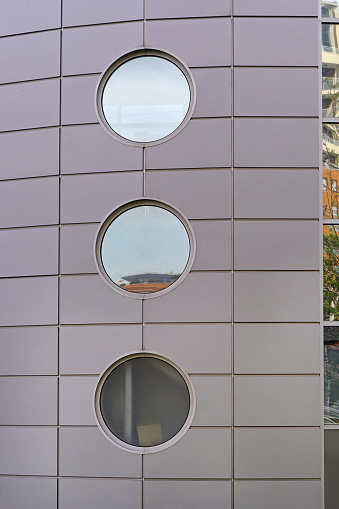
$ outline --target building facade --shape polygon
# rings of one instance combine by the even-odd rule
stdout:
[[[211,0],[207,2],[144,0],[37,0],[13,2],[3,0],[0,7],[1,82],[0,91],[0,197],[1,301],[0,320],[1,410],[0,505],[6,509],[109,509],[273,509],[319,509],[323,506],[323,422],[321,262],[320,73],[321,6],[317,0]],[[138,124],[138,135],[120,134],[116,118],[110,123],[103,98],[107,79],[130,60],[151,56],[172,64],[187,80],[189,100],[181,122],[173,112],[174,129],[148,139],[134,117],[124,125]],[[153,286],[158,268],[129,271],[123,285],[107,274],[102,243],[108,229],[124,213],[143,206],[168,212],[185,227],[190,249],[182,269],[166,269],[164,277]],[[111,373],[130,359],[160,361],[144,393],[156,386],[159,374],[169,370],[166,380],[180,376],[187,388],[186,415],[176,431],[164,433],[176,414],[179,397],[163,398],[161,425],[148,415],[141,417],[147,405],[138,389],[147,377],[125,369],[114,413],[123,421],[121,434],[111,429],[100,392]],[[144,124],[162,124],[165,109],[154,108]],[[128,118],[131,105],[112,115]],[[145,79],[136,74],[135,84]]]

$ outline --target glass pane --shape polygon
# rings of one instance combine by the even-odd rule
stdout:
[[[339,29],[339,25],[323,23],[322,26],[322,103],[323,117],[338,117],[339,109]]]
[[[102,99],[103,112],[108,123],[116,133],[129,140],[140,142],[149,142],[158,140],[165,137],[171,133],[181,124],[187,113],[190,102],[190,90],[187,79],[181,70],[173,63],[163,58],[154,56],[142,56],[129,60],[116,69],[109,78],[104,89]]]
[[[339,17],[338,6],[338,2],[337,0],[334,0],[330,1],[322,1],[321,4],[321,16],[324,18],[337,18]]]
[[[338,218],[338,188],[337,184],[339,177],[338,169],[339,167],[339,124],[330,124],[328,123],[323,125],[323,137],[322,141],[323,163],[323,213],[324,219]]]
[[[124,362],[116,367],[108,376],[103,385],[100,397],[100,407],[103,419],[112,433],[121,440],[131,445],[144,447],[157,445],[166,442],[176,435],[184,425],[189,413],[190,403],[189,391],[185,381],[179,372],[169,364],[159,359],[148,357],[139,357]]]
[[[339,242],[339,225],[324,225],[323,232],[323,285],[324,289],[323,294],[323,302],[324,320],[329,321],[337,321],[339,318]]]
[[[139,293],[151,293],[162,290],[174,283],[183,272],[189,259],[190,247],[188,234],[182,222],[172,213],[165,209],[155,206],[137,206],[124,212],[114,219],[107,229],[102,241],[101,250],[102,263],[107,274],[114,283],[127,291]]]
[[[339,489],[339,485],[338,481],[339,477],[339,430],[325,430],[325,501],[325,509],[338,509]]]
[[[339,424],[339,327],[324,327],[324,418],[326,424]]]

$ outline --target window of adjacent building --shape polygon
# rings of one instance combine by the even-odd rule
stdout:
[[[96,259],[99,272],[110,286],[127,294],[143,296],[160,292],[177,283],[182,276],[186,275],[193,261],[194,251],[194,237],[187,220],[176,211],[154,200],[141,200],[127,205],[113,212],[104,222],[99,231],[96,243]]]
[[[95,410],[97,421],[105,436],[118,446],[137,452],[153,452],[159,448],[171,445],[187,430],[193,417],[194,407],[194,394],[192,386],[187,375],[166,359],[154,354],[145,352],[131,355],[116,362],[107,370],[100,379],[95,394]]]
[[[98,101],[99,117],[110,131],[122,139],[138,143],[146,143],[155,142],[166,138],[177,130],[192,111],[194,99],[192,78],[187,68],[165,53],[148,50],[137,52],[115,63],[104,75],[98,90]]]
[[[322,21],[322,99],[323,131],[322,147],[323,157],[323,305],[324,331],[324,413],[325,435],[325,509],[337,509],[339,496],[338,474],[339,470],[339,235],[337,187],[339,164],[339,14],[337,1],[322,1],[321,5]]]

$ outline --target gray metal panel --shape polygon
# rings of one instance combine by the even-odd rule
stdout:
[[[2,59],[0,71],[0,82],[4,83],[51,77],[55,77],[60,75],[60,31],[45,32],[0,39],[0,50],[2,55]]]
[[[144,474],[145,478],[227,478],[231,477],[231,430],[227,428],[191,428],[181,440],[171,447],[157,454],[149,454],[144,456]]]
[[[142,172],[89,175],[63,176],[61,184],[61,220],[63,223],[90,222],[101,222],[110,211],[125,201],[139,198],[142,194]]]
[[[1,425],[57,425],[57,377],[22,377],[24,376],[16,377],[11,376],[9,377],[0,376],[0,389],[2,396],[2,401],[0,409],[0,421]]]
[[[93,376],[89,377],[85,376],[61,376],[59,384],[59,418],[60,425],[96,425],[93,412],[93,393],[98,380],[98,376]]]
[[[60,479],[59,484],[59,509],[92,509],[97,506],[101,509],[112,509],[112,503],[120,509],[142,509],[142,484],[141,480],[110,479],[101,480],[97,479]]]
[[[87,276],[62,276],[60,283],[60,319],[62,324],[110,323],[140,323],[142,304],[141,300],[134,299],[120,295],[104,283],[100,276],[96,275],[91,275]]]
[[[106,325],[94,326],[82,326],[60,327],[60,372],[63,374],[99,374],[111,363],[117,358],[129,352],[140,350],[142,347],[142,325],[116,325],[110,326]]]
[[[169,480],[163,481],[159,480],[155,481],[146,481],[144,485],[144,509],[172,509],[175,507],[182,509],[208,509],[231,509],[231,481],[181,481]]]
[[[9,327],[0,329],[0,371],[2,375],[56,375],[58,370],[57,366],[58,346],[58,329],[55,327]],[[35,354],[39,351],[39,355]]]
[[[60,221],[58,212],[59,206],[59,180],[57,177],[45,178],[0,182],[0,228],[56,224]]]
[[[320,410],[321,406],[321,382],[319,376],[263,376],[254,375],[250,376],[236,376],[234,382],[234,426],[320,426],[321,422]]]
[[[286,506],[297,508],[318,509],[321,507],[321,485],[320,481],[235,481],[234,488],[234,509],[273,509],[286,509]]]
[[[0,35],[11,35],[17,33],[29,32],[61,27],[61,0],[33,0],[29,2],[21,2],[19,9],[15,3],[14,9],[12,0],[2,0],[0,8]]]
[[[318,146],[319,132],[319,123],[318,119],[308,119],[300,118],[296,119],[260,118],[236,118],[234,121],[234,164],[238,167],[306,167],[317,167],[319,160],[319,150]]]
[[[234,369],[236,374],[245,374],[314,373],[320,373],[319,345],[320,341],[320,329],[318,324],[235,324],[234,331]]]
[[[230,376],[218,376],[204,375],[196,376],[190,376],[196,393],[197,403],[195,415],[191,426],[232,426],[232,381]]]
[[[100,125],[86,125],[84,126],[71,126],[62,128],[61,143],[61,172],[65,174],[70,173],[89,173],[141,169],[142,167],[142,148],[129,146],[115,140],[106,133]]]
[[[0,501],[3,508],[10,509],[16,509],[20,508],[31,509],[57,509],[57,479],[43,478],[2,477],[0,480]]]
[[[212,117],[231,116],[231,103],[232,99],[231,92],[231,70],[228,68],[201,68],[199,69],[192,69],[192,73],[196,84],[197,92],[197,100],[193,115],[193,117]]]
[[[195,168],[218,167],[227,167],[231,166],[231,120],[223,118],[216,119],[193,119],[187,125],[178,135],[164,143],[154,146],[146,148],[146,168],[150,169],[173,168]]]
[[[253,0],[234,0],[234,15],[236,16],[240,15],[247,16],[318,16],[318,4],[317,0],[298,0],[298,3],[294,0],[256,0],[254,3]]]
[[[206,18],[204,19],[191,19],[150,21],[146,23],[145,38],[145,43],[147,46],[156,47],[172,53],[185,62],[189,67],[220,66],[230,66],[232,53],[231,42],[231,22],[230,18]]]
[[[170,292],[158,299],[156,298],[146,300],[144,304],[144,321],[150,322],[226,322],[231,320],[231,275],[226,273],[200,272],[202,273],[191,273],[175,290]]]
[[[169,18],[197,17],[218,16],[229,16],[231,13],[231,0],[213,0],[206,2],[203,0],[198,1],[196,0],[187,0],[183,2],[180,0],[173,0],[170,2],[155,0],[146,0],[146,19]]]
[[[38,277],[6,279],[1,279],[0,292],[0,299],[2,303],[0,318],[0,325],[53,325],[58,323],[58,279],[55,275],[48,277]]]
[[[234,71],[234,112],[236,116],[303,116],[307,117],[314,116],[318,116],[319,111],[318,104],[319,85],[318,80],[318,69],[313,68],[237,68]]]
[[[1,179],[9,179],[25,177],[55,175],[59,173],[59,128],[46,129],[18,132],[2,133],[0,136],[0,171]]]
[[[236,322],[310,322],[319,321],[320,317],[319,272],[289,272],[239,272],[234,275],[234,316]]]
[[[57,428],[31,427],[9,427],[1,426],[0,431],[1,452],[0,461],[0,473],[8,475],[24,475],[57,476]],[[43,451],[43,454],[37,454],[37,451]]]
[[[234,269],[240,270],[319,270],[319,226],[318,221],[235,221],[234,226]]]
[[[103,25],[75,28],[68,28],[63,31],[63,48],[62,52],[63,70],[64,75],[71,75],[103,72],[109,65],[121,55],[142,46],[143,42],[143,23],[140,22]]]
[[[96,0],[95,3],[91,0],[63,0],[63,25],[66,26],[87,25],[99,23],[104,23],[120,21],[126,21],[138,19],[143,19],[143,0],[130,0],[127,2],[124,0],[116,0],[112,2],[109,0]]]
[[[102,434],[97,427],[71,427],[69,428],[61,428],[59,436],[59,467],[61,476],[66,476],[107,477],[142,477],[142,456],[124,451],[110,443]]]
[[[62,124],[74,124],[98,122],[94,106],[94,96],[96,87],[99,80],[100,76],[96,75],[92,76],[84,76],[64,78],[62,81],[62,87],[61,91],[62,95],[61,114],[61,120]]]
[[[57,227],[52,227],[46,228],[41,228],[18,229],[12,230],[0,230],[0,259],[7,260],[5,264],[0,265],[0,277],[13,276],[40,275],[50,275],[58,273],[58,244],[59,232]]]
[[[191,221],[191,225],[194,231],[196,237],[197,247],[196,255],[192,270],[231,270],[232,245],[231,240],[231,221],[211,221]]]
[[[190,219],[213,219],[230,218],[232,213],[231,200],[231,172],[228,170],[221,170],[203,169],[205,170],[187,171],[183,170],[177,171],[152,171],[146,172],[146,195],[152,197],[169,202],[180,210]]]
[[[189,373],[230,373],[232,356],[231,349],[231,326],[228,324],[146,324],[144,328],[144,344],[146,349],[157,352],[175,361]]]
[[[318,19],[258,18],[239,18],[234,20],[234,64],[237,66],[301,66],[318,66]]]
[[[4,131],[51,126],[59,125],[59,114],[60,82],[59,78],[50,80],[45,80],[5,85],[1,86],[0,91],[1,112],[0,117],[0,130]]]
[[[320,478],[321,474],[321,430],[317,428],[236,428],[234,438],[234,478],[286,478]]]
[[[312,218],[317,219],[319,215],[319,177],[318,170],[252,170],[235,170],[234,189],[234,216],[237,218],[278,218],[295,219]]]
[[[97,272],[94,261],[93,251],[94,239],[98,228],[98,224],[84,224],[82,225],[70,225],[62,226],[60,232],[60,270],[62,274],[93,273]]]

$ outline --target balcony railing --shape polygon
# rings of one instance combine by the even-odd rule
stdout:
[[[329,77],[323,77],[322,80],[322,90],[327,90],[338,89],[338,93],[339,91],[339,78]]]
[[[323,134],[323,141],[325,141],[325,142],[339,146],[339,140],[335,139],[332,138],[325,134]]]
[[[322,51],[327,52],[339,54],[339,48],[337,47],[332,46],[322,45]]]

